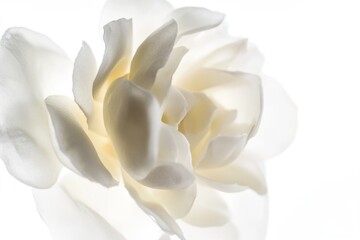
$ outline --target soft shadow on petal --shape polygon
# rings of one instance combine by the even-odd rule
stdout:
[[[159,69],[163,67],[167,62],[169,57],[172,52],[175,41],[177,34],[177,26],[176,22],[172,20],[168,22],[161,27],[155,31],[147,38],[144,41],[138,48],[135,54],[131,63],[131,67],[129,77],[130,80],[134,81],[137,85],[142,87],[146,89],[150,89],[152,87]]]
[[[77,118],[76,114],[80,115],[82,113],[76,104],[70,99],[60,96],[50,96],[45,100],[48,111],[50,115],[54,132],[54,145],[59,148],[58,154],[59,158],[67,167],[92,181],[94,181],[108,187],[116,185],[117,183],[102,163],[89,137],[82,127],[80,122]]]
[[[132,53],[132,20],[122,19],[118,19],[120,20],[113,21],[104,26],[104,34],[105,50],[102,63],[101,64],[93,85],[93,95],[96,100],[102,100],[106,90],[110,86],[111,82],[127,73]]]
[[[142,193],[141,189],[139,189],[140,185],[124,172],[124,180],[125,186],[133,198],[141,209],[147,214],[157,223],[159,227],[167,233],[177,235],[181,240],[185,239],[182,231],[179,226],[176,222],[174,218],[159,204],[155,202],[148,199],[148,195]]]
[[[255,136],[249,141],[245,151],[256,154],[261,159],[265,159],[273,157],[283,152],[290,145],[294,138],[296,133],[297,119],[297,108],[290,98],[278,82],[268,77],[263,77],[264,107],[259,128]]]
[[[118,79],[110,87],[106,95],[104,103],[104,121],[108,134],[111,139],[119,159],[124,169],[134,177],[138,179],[143,179],[155,165],[156,159],[160,127],[160,113],[159,106],[155,97],[148,91],[137,86],[131,81],[124,79]]]
[[[257,159],[256,157],[247,155],[241,152],[239,159],[235,161],[228,165],[217,168],[207,169],[197,169],[196,173],[199,177],[199,180],[221,191],[228,192],[234,192],[241,191],[247,188],[249,188],[253,190],[259,194],[263,195],[267,193],[267,189],[264,174],[261,166],[262,162]]]
[[[74,98],[76,102],[82,110],[88,119],[91,115],[93,110],[93,102],[92,91],[93,83],[97,73],[97,66],[96,61],[91,49],[87,43],[83,42],[82,48],[80,50],[74,64],[73,77],[73,90]]]
[[[122,18],[130,18],[133,20],[134,34],[134,44],[135,50],[143,40],[157,28],[161,26],[164,22],[166,15],[172,10],[172,6],[165,0],[108,0],[104,6],[102,14],[101,21],[102,26],[108,23],[108,22]]]
[[[96,240],[102,239],[103,240],[124,240],[125,238],[101,216],[90,207],[80,200],[74,198],[72,194],[67,191],[64,187],[57,185],[50,189],[46,190],[33,190],[33,193],[39,214],[44,221],[48,226],[55,240],[77,240],[81,239]]]
[[[188,215],[182,219],[186,222],[192,225],[200,227],[207,227],[220,226],[226,224],[230,219],[230,213],[227,205],[221,195],[214,190],[210,188],[202,186],[203,185],[198,185],[197,197],[196,198],[192,208]]]
[[[221,24],[224,19],[225,15],[221,13],[215,12],[209,10],[204,8],[194,7],[186,7],[182,8],[176,9],[169,14],[168,19],[174,19],[178,23],[179,27],[179,31],[178,36],[181,37],[181,36],[198,32],[207,30],[216,27]]]
[[[19,180],[34,187],[41,188],[47,188],[54,184],[59,173],[60,165],[51,145],[47,115],[43,97],[52,92],[69,93],[71,89],[71,62],[57,45],[44,35],[22,28],[12,28],[6,31],[1,41],[0,52],[0,61],[1,65],[0,74],[0,127],[1,157],[10,173]]]

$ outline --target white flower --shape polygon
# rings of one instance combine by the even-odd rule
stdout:
[[[248,191],[234,194],[248,188],[260,195],[267,194],[261,161],[282,151],[293,138],[295,117],[291,103],[279,86],[261,77],[262,56],[247,40],[230,38],[227,34],[223,14],[202,8],[189,8],[173,9],[166,1],[122,0],[109,0],[103,12],[105,52],[99,69],[89,45],[84,42],[73,66],[59,47],[45,36],[22,28],[11,28],[2,37],[0,51],[0,128],[1,156],[9,172],[19,180],[37,189],[50,187],[56,183],[62,166],[72,171],[63,176],[57,184],[48,190],[33,190],[39,212],[56,239],[140,239],[148,239],[154,228],[144,216],[149,214],[163,231],[182,239],[237,239],[240,235],[246,239],[260,239],[263,235],[262,228],[252,232],[238,225],[243,221],[264,227],[264,204],[259,201],[261,197]],[[251,199],[255,213],[250,211],[240,217],[230,213],[242,203],[231,202],[240,197],[247,209]],[[276,98],[272,98],[269,90],[275,91]],[[124,191],[124,186],[130,194],[130,199]],[[73,89],[73,98],[68,92]]]

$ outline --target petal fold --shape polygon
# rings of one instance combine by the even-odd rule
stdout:
[[[45,100],[48,111],[50,115],[55,135],[55,139],[54,144],[56,144],[60,151],[57,152],[60,159],[67,167],[92,181],[94,181],[108,187],[116,185],[117,183],[102,163],[90,139],[82,127],[79,120],[77,119],[76,114],[81,114],[81,111],[73,101],[65,97],[57,96],[50,96]]]
[[[96,100],[102,100],[106,90],[112,81],[124,75],[128,72],[128,65],[129,65],[132,52],[132,20],[125,19],[121,18],[123,19],[116,20],[109,23],[104,26],[104,34],[103,36],[105,44],[105,50],[102,63],[101,64],[93,85],[93,95]]]
[[[129,79],[133,80],[137,85],[149,90],[152,87],[159,69],[163,67],[167,62],[169,57],[172,52],[177,34],[177,25],[175,21],[170,21],[155,31],[140,45],[135,54],[131,63]]]

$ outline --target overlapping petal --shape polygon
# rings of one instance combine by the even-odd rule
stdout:
[[[22,28],[12,28],[5,33],[1,41],[0,52],[0,93],[1,104],[0,113],[0,127],[1,157],[10,173],[22,182],[38,188],[47,188],[56,182],[60,169],[60,165],[51,145],[46,109],[43,99],[46,94],[57,93],[63,93],[67,86],[71,87],[71,62],[60,48],[48,38],[38,33]]]

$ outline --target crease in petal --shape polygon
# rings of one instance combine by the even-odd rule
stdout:
[[[114,80],[124,75],[128,72],[128,68],[130,61],[132,53],[132,19],[127,19],[122,18],[117,20],[110,22],[104,26],[104,35],[103,35],[105,46],[105,50],[102,63],[101,64],[98,72],[94,81],[92,92],[94,99],[101,101],[105,95],[105,91]]]
[[[74,66],[73,77],[73,89],[74,99],[89,120],[91,116],[93,111],[93,103],[92,90],[93,82],[95,79],[97,72],[97,66],[95,58],[93,53],[89,45],[85,42],[83,42],[82,47],[79,52],[75,60]]]
[[[174,74],[182,59],[187,52],[188,50],[184,47],[179,47],[174,49],[170,55],[168,60],[164,67],[160,69],[157,73],[154,83],[151,89],[152,93],[155,95],[158,100],[161,106],[163,102],[167,96],[170,90],[172,81],[173,74]]]
[[[59,151],[57,152],[60,160],[72,170],[89,179],[89,180],[97,182],[107,187],[115,186],[117,182],[112,176],[102,163],[92,142],[82,127],[75,114],[79,114],[82,113],[75,103],[71,100],[65,97],[57,96],[49,96],[45,101],[51,119],[54,132],[54,145],[58,147]]]
[[[246,190],[244,189],[249,188],[261,195],[267,194],[267,190],[265,178],[262,167],[260,167],[261,163],[253,156],[242,153],[239,158],[235,161],[227,165],[220,167],[212,169],[197,169],[196,173],[204,182],[213,187],[221,191],[228,192],[236,192]]]
[[[176,9],[169,14],[169,19],[174,19],[178,23],[179,27],[179,32],[178,36],[181,37],[181,36],[198,32],[207,30],[219,26],[223,22],[225,15],[221,13],[208,10],[208,9],[197,7],[185,7]]]
[[[41,217],[48,226],[55,240],[64,240],[62,239],[73,240],[85,239],[94,240],[126,240],[123,236],[101,216],[90,207],[83,202],[75,198],[63,187],[58,185],[48,190],[33,190],[33,194],[37,209]]]
[[[177,25],[175,21],[171,20],[155,31],[148,37],[144,41],[138,48],[135,54],[131,63],[131,67],[129,77],[130,81],[131,80],[138,85],[146,89],[151,89],[154,83],[157,74],[160,69],[165,66],[172,52],[177,34]]]
[[[118,157],[124,169],[133,177],[139,180],[148,175],[150,170],[155,166],[158,149],[158,143],[160,127],[160,113],[159,106],[155,97],[148,91],[135,85],[133,82],[125,79],[119,79],[112,84],[108,91],[104,103],[104,119],[107,132],[113,144]]]

